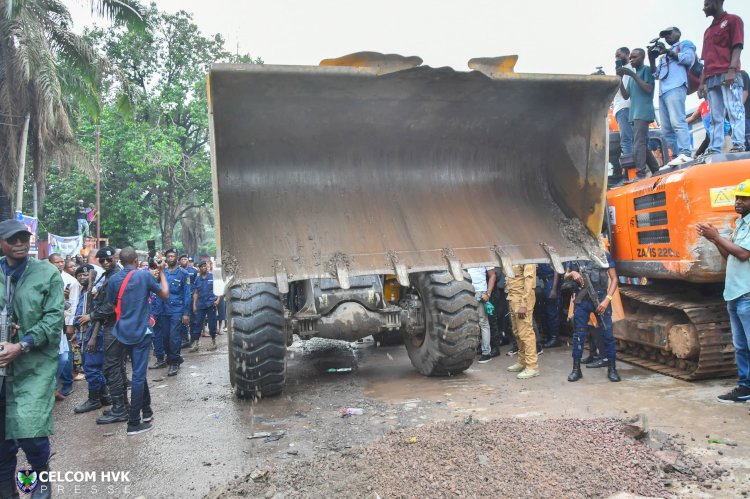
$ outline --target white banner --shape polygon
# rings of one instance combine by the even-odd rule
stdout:
[[[59,236],[49,233],[48,236],[49,254],[58,253],[64,257],[78,255],[82,248],[82,236],[71,236],[69,237]]]

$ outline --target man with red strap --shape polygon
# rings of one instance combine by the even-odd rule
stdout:
[[[127,435],[133,435],[149,431],[152,427],[151,422],[153,415],[149,390],[146,377],[153,332],[150,322],[149,294],[153,292],[163,299],[169,299],[169,287],[163,271],[165,264],[161,263],[158,271],[144,272],[137,271],[138,267],[137,254],[133,248],[127,247],[120,251],[120,260],[125,268],[110,279],[107,286],[107,296],[114,308],[116,320],[112,332],[112,341],[106,345],[105,356],[105,374],[110,382],[113,400],[117,397],[124,397],[126,388],[123,380],[113,383],[110,377],[110,370],[115,377],[126,356],[130,356],[132,367],[130,406],[128,412]],[[158,272],[160,283],[155,279]]]

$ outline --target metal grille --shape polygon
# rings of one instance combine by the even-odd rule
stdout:
[[[636,211],[657,207],[666,206],[666,192],[659,192],[657,193],[651,194],[639,197],[634,199],[634,205]]]
[[[667,210],[654,212],[637,214],[636,217],[636,223],[638,228],[647,227],[667,225],[668,221],[667,215],[667,211]]]
[[[642,245],[645,244],[658,244],[669,243],[670,241],[669,231],[666,229],[662,229],[658,230],[652,230],[642,231],[638,232],[638,243]]]

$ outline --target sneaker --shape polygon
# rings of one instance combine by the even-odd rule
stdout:
[[[153,428],[152,424],[149,422],[140,422],[142,423],[134,424],[128,423],[127,428],[127,435],[130,436],[135,435],[149,431]]]
[[[541,371],[528,368],[525,368],[524,370],[518,373],[517,378],[518,379],[527,379],[539,376]]]
[[[523,365],[519,363],[515,363],[507,368],[507,371],[512,372],[520,372],[524,370],[524,366]]]
[[[729,153],[740,153],[745,152],[745,150],[744,146],[740,145],[734,145],[729,151]]]
[[[177,374],[178,374],[179,368],[179,364],[175,363],[174,363],[169,366],[169,368],[167,374],[167,376],[173,376]]]
[[[208,345],[207,350],[209,351],[213,351],[217,350],[218,347],[216,343],[215,339],[212,339],[210,344]]]
[[[478,361],[480,364],[486,363],[492,360],[492,356],[490,355],[482,355]]]
[[[743,403],[750,400],[750,388],[742,386],[737,386],[731,391],[725,394],[717,396],[717,400],[722,403]]]
[[[499,348],[495,348],[491,350],[490,355],[491,357],[495,357],[500,356],[500,350]]]
[[[542,355],[544,352],[543,348],[541,346],[537,346],[537,355]]]
[[[155,363],[151,366],[149,366],[149,369],[159,369],[167,367],[167,364],[165,360],[161,359],[157,359]]]
[[[189,352],[194,353],[199,351],[200,349],[199,341],[197,340],[195,340],[192,344],[189,350]]]
[[[667,163],[667,166],[672,167],[674,167],[679,166],[693,160],[688,155],[680,154],[675,158],[671,161]]]
[[[508,356],[512,357],[517,355],[518,354],[518,350],[519,349],[516,348],[512,349],[506,353],[506,356]]]

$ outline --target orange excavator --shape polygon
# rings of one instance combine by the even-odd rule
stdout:
[[[697,235],[695,224],[709,221],[726,237],[733,228],[736,217],[733,192],[737,185],[750,176],[750,153],[711,155],[676,168],[663,168],[652,177],[610,189],[607,194],[608,215],[605,222],[619,276],[628,282],[620,287],[625,317],[614,324],[614,334],[618,344],[618,355],[624,360],[684,380],[692,380],[735,375],[736,371],[730,324],[722,294],[725,272],[725,262],[713,244]]]

